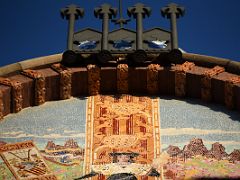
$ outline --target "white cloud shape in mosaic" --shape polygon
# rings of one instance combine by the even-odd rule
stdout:
[[[240,142],[234,141],[216,141],[223,145],[240,145]],[[215,141],[204,141],[204,144],[210,144],[210,145],[215,143]]]
[[[209,141],[203,140],[203,144],[206,145],[211,145],[217,142],[223,145],[240,145],[240,141]],[[171,144],[171,145],[183,147],[185,145],[189,144],[190,141],[187,141],[183,142],[175,143]],[[160,145],[165,148],[169,146],[169,144],[164,143],[162,144]]]
[[[217,134],[240,134],[240,131],[230,131],[216,130],[218,129],[214,130],[203,129],[187,128],[168,128],[164,129],[161,129],[161,135],[164,136],[168,136],[185,135],[200,135]]]
[[[64,133],[76,133],[76,131],[72,130],[64,130]]]
[[[46,134],[42,136],[41,136],[34,134],[19,133],[14,135],[12,132],[8,133],[0,134],[0,138],[26,138],[30,137],[37,138],[49,139],[54,138],[54,139],[63,138],[85,138],[85,133],[79,133],[69,134],[67,135],[54,133],[50,134]]]
[[[6,136],[14,136],[25,133],[22,131],[14,131],[12,132],[2,132],[0,133],[0,137],[8,135]]]

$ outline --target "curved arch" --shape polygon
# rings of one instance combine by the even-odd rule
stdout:
[[[0,76],[4,76],[9,74],[19,72],[26,69],[35,68],[37,67],[46,65],[54,63],[60,62],[62,57],[62,53],[58,53],[60,54],[57,54],[46,56],[35,58],[29,59],[12,64],[1,67],[0,68]]]
[[[58,54],[37,58],[27,60],[0,68],[0,74],[3,78],[0,78],[0,118],[12,112],[17,112],[23,108],[36,105],[40,105],[46,101],[65,99],[72,97],[101,94],[116,94],[121,93],[153,95],[171,95],[183,98],[199,98],[205,101],[225,104],[227,108],[240,110],[240,62],[231,61],[226,59],[187,53],[183,53],[183,59],[188,62],[181,64],[172,65],[171,67],[162,67],[154,64],[147,67],[128,67],[128,65],[115,67],[99,67],[95,65],[90,65],[86,67],[75,67],[67,68],[55,63],[60,62],[62,54]]]

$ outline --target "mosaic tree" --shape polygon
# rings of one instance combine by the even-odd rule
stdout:
[[[143,25],[142,20],[147,16],[149,17],[151,13],[151,9],[150,7],[146,7],[145,5],[141,3],[137,3],[132,7],[128,8],[127,12],[129,17],[133,16],[136,20],[136,30],[137,28],[136,49],[138,50],[143,49],[142,44],[143,46],[143,37],[142,39],[143,33]]]
[[[108,50],[108,40],[109,24],[109,19],[112,19],[112,17],[116,17],[117,13],[117,9],[116,8],[112,8],[109,4],[104,4],[99,7],[94,9],[94,14],[96,18],[102,19],[102,47],[101,45],[102,50]]]
[[[167,6],[162,8],[161,11],[162,16],[165,17],[166,17],[171,20],[171,37],[172,49],[178,49],[178,41],[177,28],[177,24],[176,19],[184,15],[185,11],[184,7],[182,7],[174,3],[172,3]]]
[[[61,14],[62,18],[67,17],[65,18],[69,21],[68,30],[68,47],[67,45],[68,50],[72,50],[73,46],[73,40],[74,28],[75,20],[79,18],[79,17],[83,17],[84,15],[84,9],[82,8],[80,8],[73,4],[69,5],[68,7],[61,9]]]

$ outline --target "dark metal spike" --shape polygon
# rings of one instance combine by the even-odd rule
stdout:
[[[132,7],[128,8],[127,12],[129,17],[133,16],[136,20],[136,32],[137,30],[136,37],[137,42],[136,45],[136,49],[139,50],[143,48],[142,46],[143,42],[142,33],[143,35],[143,26],[142,19],[146,17],[147,16],[149,17],[151,13],[151,9],[150,7],[146,7],[145,5],[141,3],[137,3]]]
[[[128,23],[130,20],[131,19],[124,19],[122,13],[122,2],[123,1],[119,0],[119,18],[117,19],[112,20],[112,22],[116,23],[114,24],[119,24],[120,28],[123,28],[123,25]]]
[[[74,28],[75,20],[79,18],[79,17],[83,17],[84,15],[84,10],[83,8],[79,8],[79,7],[73,4],[70,5],[65,8],[61,9],[60,13],[62,18],[67,17],[65,18],[69,21],[68,34],[68,47],[67,45],[68,50],[72,50],[73,46],[73,40]]]
[[[108,50],[108,39],[109,19],[112,19],[112,17],[116,17],[117,13],[117,9],[116,8],[112,8],[109,4],[104,4],[94,9],[94,13],[95,17],[102,19],[102,44],[101,49],[104,50]]]
[[[178,49],[178,42],[177,29],[177,25],[176,21],[179,17],[184,15],[185,11],[184,7],[182,7],[174,3],[170,3],[172,4],[169,4],[165,7],[161,8],[161,13],[163,17],[167,17],[171,22],[171,41],[172,49]]]
[[[122,2],[123,1],[119,0],[119,19],[123,18],[122,15]]]

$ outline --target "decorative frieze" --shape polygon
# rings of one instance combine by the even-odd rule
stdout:
[[[40,105],[44,103],[45,103],[46,99],[45,101],[46,93],[46,84],[45,77],[39,72],[35,70],[24,70],[23,69],[22,74],[30,78],[34,79],[34,81],[35,85],[34,83],[35,88],[34,90],[35,98],[34,96],[35,105]]]
[[[195,65],[195,64],[190,62],[186,62],[181,65],[179,66],[178,67],[175,72],[175,95],[179,97],[184,97],[186,94],[186,72],[192,69]]]
[[[234,89],[235,84],[240,83],[240,77],[234,77],[230,79],[225,82],[224,87],[224,96],[225,104],[228,109],[233,109],[235,107],[234,98],[235,100]]]
[[[147,90],[149,94],[157,94],[159,89],[159,76],[158,78],[159,74],[158,73],[160,69],[160,65],[156,64],[150,64],[149,66],[148,64],[147,75]]]
[[[123,94],[127,94],[128,92],[128,65],[126,64],[119,64],[117,67],[117,87],[118,93]]]
[[[72,83],[72,75],[69,69],[63,66],[59,63],[58,64],[54,64],[51,66],[53,70],[54,70],[60,74],[60,99],[69,99],[71,97]]]
[[[205,76],[212,77],[221,73],[225,71],[225,68],[224,67],[216,66],[214,68],[207,70],[204,74]]]
[[[212,77],[221,73],[225,71],[225,69],[224,68],[219,66],[215,66],[215,67],[204,72],[203,77],[201,79],[201,98],[205,101],[210,101],[212,100],[211,87],[211,81]]]
[[[7,78],[0,77],[0,84],[1,84],[12,87],[12,98],[11,96],[12,102],[12,111],[16,113],[17,112],[21,111],[23,107],[23,96],[22,98],[23,89],[22,85],[19,81],[13,80],[11,80]]]
[[[88,74],[88,89],[89,95],[98,95],[100,92],[100,68],[98,66],[90,64],[90,65],[87,66]]]

